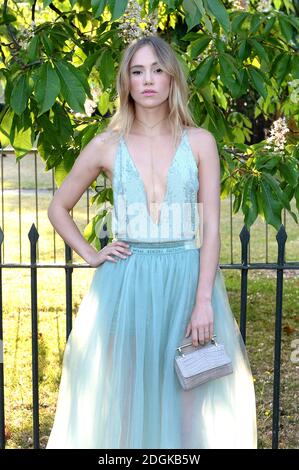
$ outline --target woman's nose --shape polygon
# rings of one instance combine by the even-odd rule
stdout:
[[[152,83],[152,74],[149,70],[148,72],[145,72],[145,83]]]

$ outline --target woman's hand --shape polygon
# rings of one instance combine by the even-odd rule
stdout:
[[[195,347],[199,344],[203,345],[211,340],[213,335],[214,325],[214,321],[213,319],[214,315],[211,300],[200,300],[195,306],[192,313],[191,318],[188,324],[185,337],[188,337],[192,332],[192,342]]]
[[[124,242],[119,241],[115,241],[106,245],[106,246],[99,251],[94,254],[89,255],[84,260],[92,267],[96,267],[100,265],[106,261],[111,261],[117,263],[119,260],[112,257],[113,254],[121,258],[126,259],[128,254],[129,255],[133,254],[128,250],[129,244]]]

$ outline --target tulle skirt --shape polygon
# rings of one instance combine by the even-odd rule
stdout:
[[[255,393],[251,369],[242,337],[231,310],[222,273],[218,267],[213,288],[212,303],[214,314],[214,332],[219,343],[223,343],[233,363],[234,373],[184,392],[179,382],[174,367],[175,350],[183,340],[194,304],[199,276],[200,248],[185,241],[172,242],[129,242],[132,254],[116,263],[107,260],[95,270],[90,287],[82,301],[64,352],[61,378],[55,417],[47,448],[116,449],[176,449],[257,448]]]

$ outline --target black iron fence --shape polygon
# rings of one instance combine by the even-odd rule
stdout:
[[[250,263],[248,257],[248,249],[250,237],[250,233],[244,225],[239,235],[241,243],[241,264],[220,264],[220,269],[229,269],[240,270],[241,274],[240,297],[240,312],[239,323],[242,336],[246,344],[247,304],[248,270],[276,270],[276,276],[275,337],[274,354],[273,407],[272,436],[272,448],[277,449],[279,445],[280,399],[281,344],[282,328],[282,313],[284,270],[290,269],[299,270],[299,262],[285,262],[285,245],[287,237],[284,225],[281,226],[276,236],[277,244],[277,263]],[[72,276],[74,268],[90,268],[85,264],[73,264],[72,251],[69,246],[65,243],[65,263],[61,264],[56,263],[50,264],[37,262],[37,243],[39,236],[36,227],[33,223],[28,235],[30,243],[30,263],[26,264],[14,263],[3,263],[1,257],[1,248],[0,252],[0,342],[3,347],[3,309],[2,300],[3,296],[2,269],[22,268],[31,270],[31,319],[32,363],[32,387],[33,421],[33,448],[39,448],[40,444],[39,395],[38,368],[39,355],[38,336],[38,302],[37,273],[40,268],[60,268],[65,270],[65,293],[66,315],[66,341],[72,329]],[[0,448],[5,448],[5,411],[4,388],[5,379],[3,361],[0,365]],[[0,228],[0,247],[3,242],[3,233]],[[107,242],[107,238],[101,241],[102,248]]]
[[[51,256],[55,264],[59,258],[58,248],[59,242],[56,232],[50,224],[46,215],[46,210],[57,188],[55,180],[54,170],[45,171],[43,162],[38,153],[36,148],[32,148],[30,152],[17,162],[13,148],[0,148],[0,225],[7,236],[1,246],[2,262],[8,261],[12,250],[12,245],[8,242],[12,234],[12,226],[14,239],[13,243],[14,259],[21,263],[27,258],[27,245],[23,246],[29,226],[27,224],[26,211],[30,205],[30,224],[33,220],[38,232],[45,226],[49,227],[48,243],[51,248],[51,253],[47,253],[47,259]],[[228,260],[233,264],[239,257],[239,245],[238,234],[243,222],[240,221],[241,215],[233,213],[233,197],[231,193],[226,199],[221,201],[221,218],[225,217],[225,237],[227,241],[226,251]],[[76,222],[78,213],[80,213],[80,229],[84,227],[97,212],[96,206],[91,206],[90,201],[95,192],[89,187],[83,194],[79,205],[71,210],[70,214]],[[271,245],[273,234],[272,227],[264,222],[259,232],[259,245],[262,251],[258,259],[268,264],[272,257]],[[283,225],[288,232],[296,224],[284,208],[282,214]],[[97,183],[99,189],[106,188],[108,181],[100,174]],[[248,249],[248,262],[255,258],[255,248],[251,249],[251,245],[249,240]],[[290,250],[299,250],[299,239],[291,248],[286,245],[286,254]],[[37,243],[37,258],[38,262],[43,256]],[[13,224],[10,215],[12,206],[14,215]],[[262,220],[256,220],[255,226],[260,225]]]

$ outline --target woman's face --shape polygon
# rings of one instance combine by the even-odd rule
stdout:
[[[147,108],[159,105],[168,99],[171,80],[171,76],[161,68],[151,46],[146,45],[137,50],[131,60],[129,67],[130,93],[135,103]],[[144,92],[147,88],[156,91],[152,94],[145,94]]]

